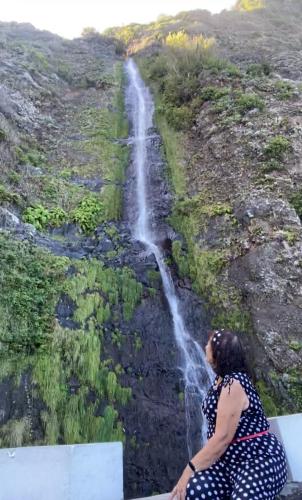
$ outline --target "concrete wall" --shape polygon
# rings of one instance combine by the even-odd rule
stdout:
[[[0,450],[0,500],[123,500],[123,474],[122,443],[115,443],[103,443],[78,445],[40,446],[4,449]]]
[[[302,482],[302,413],[296,414],[270,418],[270,428],[272,432],[274,432],[283,444],[285,449],[288,463],[288,472],[290,481]]]

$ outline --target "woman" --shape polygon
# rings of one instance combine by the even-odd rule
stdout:
[[[203,499],[220,500],[259,500],[266,499],[273,500],[283,487],[287,477],[285,453],[282,446],[275,436],[268,431],[269,424],[264,414],[262,404],[249,376],[242,345],[237,335],[229,331],[219,330],[211,332],[206,348],[206,357],[217,375],[203,402],[202,409],[208,421],[208,440],[204,447],[194,456],[185,468],[177,484],[171,493],[170,500],[199,500]]]

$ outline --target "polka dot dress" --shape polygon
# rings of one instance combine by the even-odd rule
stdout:
[[[283,487],[287,477],[285,453],[282,446],[274,434],[270,433],[258,437],[230,444],[225,453],[208,469],[194,473],[187,485],[186,500],[199,500],[203,499],[220,500],[257,500],[268,499],[273,500]],[[269,430],[269,424],[264,414],[262,405],[259,397],[247,374],[239,372],[235,372],[230,375],[226,375],[217,386],[218,376],[210,388],[202,406],[203,411],[208,421],[208,439],[212,437],[215,431],[217,407],[219,397],[222,387],[230,387],[235,379],[239,381],[244,389],[249,399],[249,408],[242,412],[234,439]]]

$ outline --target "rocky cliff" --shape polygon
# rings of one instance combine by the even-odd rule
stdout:
[[[162,244],[172,269],[188,329],[203,344],[209,326],[230,327],[242,333],[268,414],[302,411],[301,373],[302,349],[301,315],[302,211],[301,164],[301,37],[299,29],[302,10],[297,0],[270,3],[265,9],[252,12],[226,12],[213,16],[205,11],[186,13],[145,26],[135,25],[113,30],[102,36],[92,33],[71,42],[28,25],[0,23],[1,76],[0,95],[0,247],[1,257],[0,328],[1,334],[0,437],[2,446],[83,442],[122,439],[125,444],[125,469],[126,497],[169,491],[186,459],[184,394],[170,318],[154,258],[131,238],[131,185],[133,177],[123,96],[122,41],[135,56],[155,95],[157,123],[162,138],[155,128],[151,156],[157,178],[150,186],[150,195],[161,210],[157,223],[174,227]]]
[[[80,39],[68,41],[49,33],[36,30],[30,25],[1,23],[0,28],[1,65],[0,108],[0,221],[1,285],[0,300],[1,362],[0,401],[0,441],[2,447],[36,444],[75,443],[117,440],[124,441],[125,489],[127,497],[169,489],[186,459],[185,422],[183,384],[178,366],[178,353],[173,339],[171,319],[163,293],[156,262],[131,236],[131,187],[134,175],[125,172],[129,160],[128,129],[124,108],[122,59],[119,55],[120,45],[117,40],[91,33]],[[201,301],[188,287],[179,287],[190,332],[199,331],[199,339],[209,326]],[[164,178],[159,138],[155,130],[151,156],[158,173],[150,192],[165,216],[169,213],[171,201]],[[173,463],[169,460],[176,448],[182,451]]]
[[[250,357],[266,408],[270,415],[301,411],[301,363],[302,359],[301,306],[301,104],[301,47],[300,22],[302,14],[301,3],[297,1],[266,2],[266,7],[249,12],[225,11],[218,15],[211,15],[205,11],[184,12],[174,18],[164,17],[148,26],[131,25],[111,32],[128,43],[128,50],[134,54],[157,99],[157,122],[163,137],[171,182],[174,187],[175,199],[170,221],[176,230],[183,235],[183,241],[173,242],[173,255],[182,279],[190,278],[194,288],[206,301],[212,317],[212,326],[229,327],[241,332],[250,351]]]

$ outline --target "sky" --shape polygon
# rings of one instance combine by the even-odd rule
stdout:
[[[66,38],[72,38],[80,36],[84,27],[93,27],[101,32],[108,27],[125,25],[132,22],[143,23],[155,21],[160,14],[174,15],[181,11],[197,9],[206,9],[214,13],[233,6],[236,0],[1,0],[0,21],[6,21],[29,22],[39,29],[44,29],[60,35]]]

